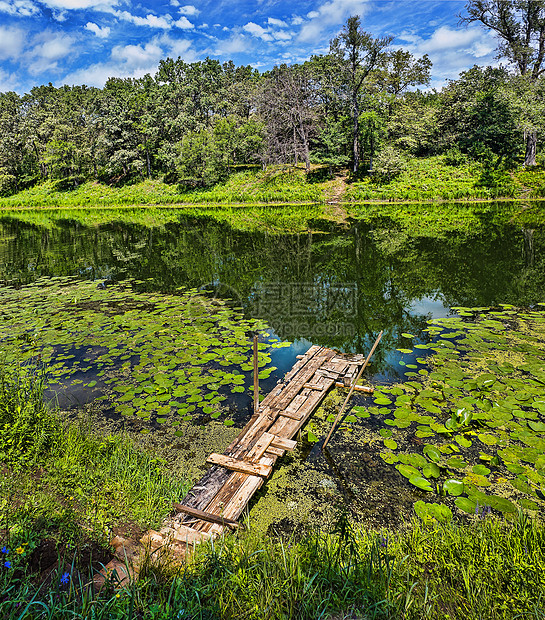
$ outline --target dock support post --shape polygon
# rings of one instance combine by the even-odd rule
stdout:
[[[259,374],[258,365],[258,335],[255,333],[253,341],[253,360],[254,382],[254,413],[257,414],[259,407],[259,381],[258,372]]]

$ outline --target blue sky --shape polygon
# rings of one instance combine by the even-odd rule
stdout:
[[[495,64],[496,39],[477,25],[466,27],[458,24],[465,2],[461,0],[280,0],[235,1],[231,0],[171,0],[132,2],[121,0],[0,0],[0,91],[28,92],[32,86],[53,82],[55,86],[78,84],[101,87],[109,76],[139,77],[147,73],[154,74],[161,58],[180,57],[189,63],[209,56],[224,61],[231,59],[237,64],[251,64],[263,71],[277,64],[302,62],[313,54],[327,52],[330,39],[337,34],[350,15],[360,14],[363,28],[376,37],[388,34],[395,36],[394,45],[407,49],[417,56],[427,53],[433,62],[432,86],[440,88],[448,78],[455,79],[460,72],[474,65]]]

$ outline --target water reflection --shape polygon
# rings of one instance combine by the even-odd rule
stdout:
[[[347,230],[293,235],[275,235],[234,231],[224,224],[177,215],[178,221],[154,229],[135,224],[112,223],[88,228],[74,221],[58,219],[56,227],[47,228],[25,223],[8,216],[0,221],[0,281],[24,284],[44,275],[76,275],[85,279],[138,279],[145,290],[171,291],[180,286],[195,287],[214,295],[231,298],[250,316],[264,318],[279,338],[296,342],[291,351],[278,350],[275,364],[290,367],[295,355],[314,342],[349,352],[366,352],[380,329],[386,331],[374,364],[376,376],[393,378],[400,373],[399,356],[394,350],[403,345],[402,332],[409,332],[424,342],[427,318],[448,316],[451,306],[486,306],[507,303],[527,306],[543,300],[545,287],[544,233],[542,228],[522,228],[513,224],[483,221],[478,232],[457,231],[441,237],[410,236],[393,221],[382,218],[371,224],[357,224]]]

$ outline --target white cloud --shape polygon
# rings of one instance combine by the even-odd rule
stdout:
[[[149,13],[146,17],[142,17],[133,15],[127,11],[115,11],[114,13],[118,18],[132,23],[139,26],[145,26],[162,29],[168,29],[172,27],[172,17],[168,14],[159,17]]]
[[[175,7],[179,7],[180,5],[179,1],[177,0],[170,0],[170,5]]]
[[[90,86],[103,87],[109,77],[121,77],[140,78],[147,74],[154,75],[158,69],[159,61],[168,57],[174,58],[181,57],[187,62],[194,62],[198,58],[192,46],[192,42],[186,39],[179,39],[171,36],[167,33],[154,36],[148,43],[141,45],[118,45],[113,48],[108,61],[80,68],[64,77],[59,84],[86,84]]]
[[[120,0],[41,0],[42,4],[54,9],[70,10],[93,9],[91,8],[102,10],[108,7],[117,6],[120,2]]]
[[[303,42],[318,41],[325,30],[333,26],[340,26],[350,15],[364,15],[369,9],[368,0],[328,0],[314,10],[307,14],[308,21],[303,24],[298,39]]]
[[[248,51],[250,47],[248,39],[242,34],[235,34],[228,39],[219,41],[213,54],[220,56],[227,56]]]
[[[179,8],[179,12],[181,15],[192,16],[197,16],[199,15],[201,11],[194,6],[192,5],[186,5]]]
[[[16,90],[18,83],[15,74],[10,74],[4,70],[0,69],[0,93],[10,91]]]
[[[43,72],[48,71],[58,71],[58,61],[64,58],[78,56],[74,49],[75,39],[68,35],[50,31],[45,31],[33,39],[30,48],[23,55],[25,63],[31,75],[38,75]]]
[[[300,25],[304,23],[304,19],[302,17],[298,16],[294,16],[290,21],[291,21],[291,24],[295,26]]]
[[[274,40],[270,33],[265,29],[257,24],[253,22],[249,22],[243,26],[243,30],[256,37],[264,41],[272,41]]]
[[[85,25],[85,29],[86,29],[94,33],[97,37],[102,38],[108,38],[110,32],[110,28],[106,26],[102,27],[93,22],[89,22]]]
[[[269,17],[267,21],[269,25],[278,27],[283,28],[287,27],[288,25],[285,21],[278,19],[270,17]]]
[[[184,16],[182,16],[176,21],[174,23],[175,26],[181,29],[185,29],[186,30],[195,28],[194,27],[194,25]]]
[[[158,63],[162,55],[162,48],[155,43],[149,42],[144,45],[137,45],[113,46],[111,54],[111,59],[115,62],[124,63],[127,67],[136,68],[149,65],[154,63]]]
[[[455,30],[446,26],[440,26],[428,38],[424,38],[413,32],[402,32],[397,38],[405,49],[407,49],[416,56],[428,54],[433,64],[432,71],[432,86],[436,88],[442,87],[447,79],[457,79],[460,73],[466,70],[475,64],[486,65],[497,65],[495,54],[497,42],[492,34],[479,28],[471,28]],[[441,78],[434,78],[434,76],[441,76]]]
[[[173,58],[182,57],[187,62],[192,62],[198,59],[197,58],[195,51],[192,47],[192,42],[187,39],[181,39],[173,37],[166,33],[154,39],[157,44],[160,45],[163,50],[163,54],[160,58],[164,58],[168,56]]]
[[[0,26],[0,60],[15,59],[19,57],[23,49],[26,37],[26,34],[24,30],[17,28],[12,28]]]
[[[25,17],[31,16],[39,13],[39,9],[33,1],[29,0],[0,0],[0,12],[16,16]]]

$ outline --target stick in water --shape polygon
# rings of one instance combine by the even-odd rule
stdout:
[[[259,382],[258,375],[259,371],[258,366],[258,337],[256,333],[253,342],[253,360],[254,382],[254,413],[258,413],[259,405]]]
[[[353,383],[349,392],[340,410],[335,419],[332,427],[321,449],[323,450],[326,446],[340,418],[343,413],[350,398],[357,384],[360,379],[362,374],[375,350],[379,343],[383,333],[383,331],[381,330],[372,348]]]

